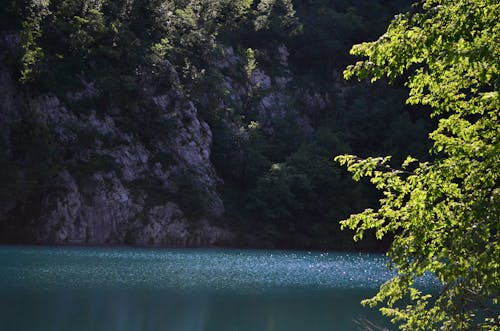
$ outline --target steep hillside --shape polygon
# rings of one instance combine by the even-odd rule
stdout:
[[[385,245],[368,241],[361,247],[352,245],[349,233],[341,233],[337,221],[376,202],[379,196],[363,185],[357,185],[331,161],[334,155],[352,151],[358,154],[426,154],[428,124],[404,107],[404,88],[385,84],[346,83],[342,78],[343,67],[354,60],[346,53],[353,43],[377,37],[393,14],[403,9],[404,1],[361,1],[354,4],[340,0],[291,1],[285,0],[240,1],[80,0],[59,0],[48,3],[36,1],[9,1],[1,20],[0,94],[1,142],[0,236],[2,241],[74,244],[125,244],[179,246],[227,245],[232,246],[358,249],[378,249]]]

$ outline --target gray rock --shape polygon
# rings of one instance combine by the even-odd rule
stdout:
[[[9,142],[9,127],[26,115],[22,110],[28,106],[40,123],[51,129],[59,148],[72,148],[79,143],[79,133],[86,132],[94,141],[94,145],[86,148],[79,147],[69,161],[60,165],[59,173],[47,184],[49,188],[42,196],[40,210],[30,214],[28,221],[37,243],[78,244],[124,244],[182,246],[213,245],[221,241],[229,241],[233,236],[230,231],[213,225],[206,217],[220,216],[224,211],[224,206],[215,188],[220,181],[210,160],[212,133],[208,125],[199,118],[196,107],[177,90],[146,94],[158,108],[159,114],[158,121],[165,123],[172,130],[157,133],[157,138],[146,144],[135,135],[116,125],[115,120],[110,114],[99,114],[94,108],[78,114],[72,112],[71,107],[64,104],[56,96],[47,94],[35,96],[19,91],[0,58],[0,103],[0,127],[3,140]],[[175,191],[175,174],[188,169],[193,181],[211,202],[209,215],[200,219],[193,219],[186,216],[190,210],[183,210],[169,193]],[[3,201],[0,207],[0,228],[7,228],[10,221],[22,216],[15,214],[16,206],[25,202],[14,199]],[[65,97],[71,102],[94,97],[98,93],[93,84],[82,80],[85,87],[82,91],[68,93]],[[83,167],[95,157],[111,160],[113,167],[105,170],[98,164],[82,173],[74,172],[74,168]],[[174,83],[179,83],[179,78],[173,66],[167,60],[164,65]],[[151,198],[157,188],[148,187],[148,182],[159,182],[164,195]],[[152,161],[157,152],[171,156],[172,162]]]
[[[289,52],[286,46],[284,45],[280,45],[277,50],[278,52],[278,60],[282,66],[288,67],[288,62]]]
[[[263,89],[270,89],[271,87],[271,79],[263,70],[259,69],[255,69],[252,73],[250,79],[251,84],[256,87]]]

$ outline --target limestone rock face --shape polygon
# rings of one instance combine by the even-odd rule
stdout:
[[[219,221],[225,212],[224,204],[216,188],[223,183],[211,161],[213,133],[210,127],[202,118],[200,112],[213,107],[222,114],[218,126],[222,125],[236,136],[247,139],[249,125],[243,118],[253,118],[265,134],[272,136],[284,119],[295,121],[307,136],[313,132],[311,121],[317,111],[330,106],[329,98],[311,89],[295,90],[293,75],[288,67],[289,50],[283,45],[278,45],[269,60],[276,64],[272,73],[258,66],[249,73],[244,71],[245,57],[230,46],[221,48],[221,57],[212,64],[226,73],[218,80],[213,81],[208,93],[222,90],[222,94],[198,95],[193,99],[185,92],[175,66],[166,60],[161,65],[167,85],[162,85],[145,73],[138,91],[141,101],[136,119],[148,119],[139,125],[119,108],[108,109],[94,102],[101,94],[95,83],[78,76],[80,90],[65,92],[61,95],[33,93],[15,82],[0,54],[0,150],[0,165],[10,172],[5,176],[17,176],[14,182],[28,183],[27,187],[0,187],[0,240],[63,244],[127,244],[184,247],[189,246],[240,245],[238,237]],[[25,131],[35,133],[30,139],[45,139],[49,157],[40,156],[34,161],[15,152],[23,144]],[[0,34],[0,42],[16,47],[16,37]],[[21,126],[20,137],[14,137],[15,126]],[[230,116],[231,109],[237,109],[242,116]],[[297,94],[303,104],[297,104]]]
[[[276,72],[271,73],[257,66],[251,73],[247,80],[239,80],[225,77],[221,85],[215,87],[227,91],[228,96],[225,101],[221,101],[220,108],[233,108],[242,109],[244,114],[250,117],[256,117],[262,130],[270,135],[274,134],[277,124],[290,116],[301,128],[306,135],[312,134],[313,130],[310,118],[316,117],[316,113],[322,111],[331,105],[330,99],[311,88],[303,88],[299,90],[289,85],[295,77],[289,68],[288,58],[290,54],[285,45],[278,45],[274,52],[274,56],[267,60],[273,61]],[[215,65],[227,70],[237,71],[237,67],[244,67],[244,60],[236,54],[232,47],[224,48],[225,57]],[[224,123],[235,132],[240,130],[241,124],[229,121]],[[296,103],[299,95],[301,104]],[[253,104],[251,109],[246,105]]]
[[[57,96],[49,94],[35,95],[22,89],[12,78],[2,59],[0,59],[0,103],[0,131],[7,163],[23,164],[12,151],[17,143],[9,131],[30,116],[33,125],[50,129],[51,143],[57,147],[59,164],[54,168],[49,181],[40,179],[39,186],[45,188],[17,196],[3,192],[0,207],[0,229],[2,240],[10,241],[11,230],[22,220],[21,241],[62,244],[128,244],[184,247],[213,245],[234,240],[234,235],[228,230],[216,225],[215,219],[224,212],[224,206],[215,187],[220,181],[210,160],[212,133],[208,125],[199,118],[196,107],[175,87],[162,92],[150,86],[144,95],[156,106],[155,121],[167,129],[160,131],[145,141],[119,124],[114,116],[92,108],[76,112]],[[92,82],[84,82],[84,89],[65,94],[69,102],[86,100],[100,94]],[[189,199],[193,190],[206,201],[202,211],[193,212]],[[172,66],[165,63],[174,82],[179,80]],[[24,176],[30,172],[22,168],[14,170],[18,177]],[[25,204],[37,205],[36,209],[26,211]],[[29,165],[36,170],[38,165]]]
[[[92,192],[84,192],[87,187],[81,187],[67,171],[62,171],[57,178],[60,191],[45,198],[44,205],[48,212],[41,215],[38,221],[39,225],[36,230],[36,238],[38,242],[45,243],[95,244],[114,243],[122,243],[130,225],[141,209],[141,205],[131,199],[130,193],[115,176],[110,175],[106,177],[98,173],[93,175]]]
[[[230,243],[234,241],[235,235],[226,229],[211,225],[207,219],[202,219],[193,224],[188,223],[178,205],[170,202],[162,206],[157,206],[151,209],[147,217],[147,225],[143,227],[139,226],[140,228],[136,233],[135,243],[142,245],[165,246],[185,247],[194,246],[208,246],[220,243]]]

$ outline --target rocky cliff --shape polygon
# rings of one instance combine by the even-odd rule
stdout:
[[[192,102],[178,89],[163,90],[150,86],[144,89],[142,97],[150,100],[156,108],[152,122],[169,130],[155,132],[147,142],[117,125],[113,117],[94,107],[77,112],[70,106],[96,96],[100,91],[94,88],[92,83],[86,83],[86,90],[67,92],[65,101],[52,94],[34,93],[15,82],[5,62],[5,57],[0,60],[0,114],[4,152],[2,165],[21,164],[29,160],[29,156],[20,154],[21,137],[16,136],[16,127],[29,125],[23,134],[34,135],[33,139],[47,139],[54,150],[56,163],[49,176],[41,171],[45,164],[29,164],[13,170],[20,186],[24,180],[35,182],[36,189],[16,194],[19,190],[3,194],[0,214],[2,240],[19,240],[59,244],[118,244],[123,243],[143,245],[184,246],[212,245],[234,241],[234,234],[210,222],[223,214],[224,206],[215,188],[220,181],[210,160],[212,133],[207,124],[200,119]],[[177,74],[169,63],[165,62],[166,69],[178,80]],[[36,130],[47,130],[48,137],[37,135]],[[55,162],[42,158],[33,161]],[[13,37],[4,34],[4,41]],[[152,129],[144,126],[143,131]]]
[[[4,241],[32,241],[40,243],[69,244],[120,244],[182,246],[238,245],[251,242],[259,246],[253,234],[235,234],[226,223],[216,221],[224,218],[225,208],[217,187],[224,183],[217,174],[211,161],[212,135],[211,127],[200,117],[195,101],[202,107],[220,109],[235,108],[256,120],[250,121],[244,117],[227,114],[220,125],[243,141],[250,141],[248,123],[258,123],[259,130],[271,136],[277,125],[291,115],[304,135],[313,133],[308,115],[287,107],[293,102],[295,91],[287,85],[292,79],[288,66],[288,51],[284,45],[278,45],[273,59],[282,70],[275,77],[256,67],[242,77],[241,72],[246,60],[242,55],[236,55],[233,47],[222,47],[220,55],[214,65],[220,70],[228,70],[231,74],[211,82],[213,86],[193,102],[182,90],[178,73],[168,60],[162,64],[172,83],[170,88],[160,88],[146,76],[141,79],[144,83],[140,96],[145,104],[152,105],[155,111],[147,110],[151,127],[145,126],[140,129],[151,132],[144,135],[137,134],[124,125],[122,110],[102,111],[98,105],[86,102],[99,96],[100,92],[93,83],[82,80],[83,89],[66,92],[62,97],[49,93],[36,93],[22,86],[13,79],[4,58],[0,59],[0,87],[4,91],[0,97],[5,163],[23,165],[14,171],[19,180],[23,178],[35,182],[33,189],[3,197],[0,221]],[[15,151],[21,141],[12,132],[15,127],[24,125],[38,139],[46,140],[54,156],[34,161],[51,163],[49,173],[43,173],[44,164],[22,166],[29,160]],[[320,111],[326,107],[328,101],[318,93],[302,91],[306,97],[304,102],[310,112]],[[4,44],[16,38],[8,34],[3,34]],[[211,95],[210,91],[224,91],[224,96]],[[36,136],[39,130],[46,132],[46,136]],[[272,239],[262,245],[272,246]]]
[[[296,248],[353,249],[350,233],[340,231],[339,221],[376,203],[379,197],[366,185],[355,185],[347,173],[332,161],[335,154],[352,153],[359,155],[426,155],[428,125],[417,115],[409,115],[404,108],[405,91],[399,87],[390,88],[382,82],[377,85],[343,81],[342,70],[354,60],[347,53],[352,44],[377,37],[402,1],[319,2],[280,0],[99,1],[77,0],[19,2],[9,0],[7,9],[0,14],[0,242],[71,244],[120,244],[174,246],[206,246],[217,245]],[[380,247],[379,243],[364,241],[369,247]]]

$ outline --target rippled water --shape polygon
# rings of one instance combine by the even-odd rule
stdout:
[[[385,268],[385,259],[382,255],[366,254],[347,254],[289,251],[190,249],[71,248],[61,247],[0,247],[0,330],[156,330],[179,331],[294,331],[357,330],[354,320],[364,318],[383,324],[377,312],[361,307],[358,301],[375,293],[379,286],[392,275]]]

